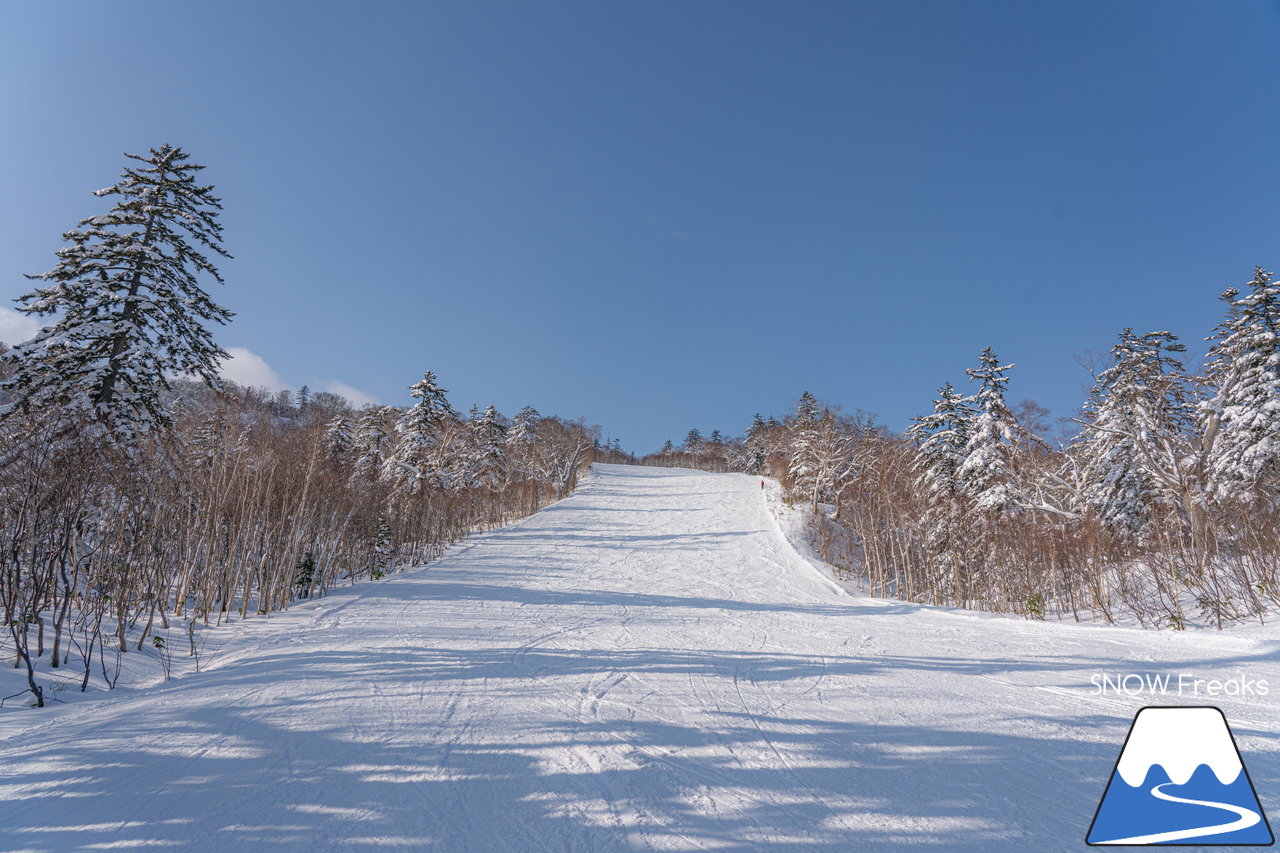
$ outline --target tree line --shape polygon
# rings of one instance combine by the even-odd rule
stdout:
[[[772,475],[785,485],[789,499],[810,507],[812,542],[830,563],[860,578],[872,594],[934,604],[1109,621],[1125,616],[1147,625],[1180,628],[1196,620],[1217,626],[1267,615],[1280,603],[1280,291],[1271,273],[1257,267],[1251,281],[1221,294],[1226,314],[1211,335],[1208,355],[1198,369],[1189,368],[1184,346],[1169,331],[1121,331],[1066,439],[1049,441],[1041,408],[1030,402],[1012,408],[1005,400],[1011,366],[987,348],[968,373],[970,394],[943,384],[932,408],[896,435],[862,412],[851,417],[805,393],[782,421],[757,416],[740,438],[707,440],[694,430],[681,447],[669,445],[642,461]]]
[[[219,380],[218,367],[225,356],[210,329],[232,318],[201,286],[203,280],[223,281],[210,257],[230,257],[221,244],[220,203],[181,148],[166,145],[131,159],[119,182],[95,194],[118,199],[109,212],[82,219],[34,290],[18,299],[22,312],[53,318],[31,340],[0,349],[0,613],[15,666],[24,667],[36,705],[46,701],[35,668],[78,666],[82,690],[96,671],[112,686],[125,651],[183,643],[195,655],[197,628],[285,608],[293,601],[430,560],[463,536],[528,514],[571,491],[582,468],[595,458],[620,458],[620,448],[601,447],[598,427],[541,414],[530,406],[508,419],[491,406],[459,414],[430,370],[409,389],[410,405],[354,407],[333,393],[272,393]]]

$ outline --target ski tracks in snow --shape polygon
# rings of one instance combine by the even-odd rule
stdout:
[[[1177,635],[1032,622],[849,596],[787,543],[755,477],[599,465],[576,494],[513,526],[474,537],[427,568],[346,589],[266,620],[249,620],[227,630],[207,671],[160,686],[55,709],[0,746],[0,849],[43,851],[142,846],[208,850],[440,849],[453,851],[906,850],[928,845],[957,851],[1078,849],[1134,711],[1159,697],[1094,696],[1091,674],[1174,669],[1221,678],[1241,670],[1280,686],[1273,633]],[[1261,794],[1280,785],[1279,714],[1266,699],[1220,698],[1233,723]]]

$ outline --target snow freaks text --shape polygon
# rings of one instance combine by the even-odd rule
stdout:
[[[1185,674],[1123,673],[1095,673],[1090,678],[1094,695],[1119,694],[1130,696],[1144,694],[1210,697],[1223,696],[1266,696],[1269,692],[1269,682],[1264,679],[1250,679],[1241,672],[1236,676],[1223,679],[1213,678],[1200,678]]]

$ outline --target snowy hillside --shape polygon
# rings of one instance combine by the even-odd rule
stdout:
[[[0,741],[0,849],[38,851],[150,846],[210,850],[312,850],[434,846],[441,850],[509,851],[750,850],[1076,850],[1082,842],[1136,710],[1150,704],[1217,704],[1225,711],[1264,808],[1280,814],[1280,643],[1271,627],[1196,634],[1054,624],[851,597],[795,551],[781,531],[757,477],[600,465],[576,494],[513,526],[473,538],[429,567],[236,626],[206,669],[148,689],[120,689],[102,699],[4,715],[7,739]],[[1099,678],[1171,675],[1168,693],[1098,694]],[[1270,695],[1205,695],[1210,683],[1243,679],[1270,681]],[[1205,681],[1198,694],[1175,695],[1178,676]]]

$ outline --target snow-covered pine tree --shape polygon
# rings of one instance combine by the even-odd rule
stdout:
[[[385,462],[383,470],[385,478],[411,490],[421,489],[427,482],[438,479],[444,467],[444,460],[440,458],[441,437],[446,421],[456,415],[446,397],[446,391],[438,386],[436,375],[431,371],[425,371],[423,379],[410,387],[410,393],[417,401],[396,423],[398,438],[394,451]]]
[[[510,426],[506,434],[507,444],[517,445],[536,441],[538,437],[538,426],[541,416],[536,408],[530,405],[524,407],[512,418]]]
[[[352,481],[371,481],[379,478],[391,452],[391,439],[390,434],[399,412],[393,407],[368,407],[359,420],[355,429],[352,453],[355,458],[351,477]]]
[[[767,425],[760,414],[756,413],[744,434],[744,446],[746,454],[745,464],[748,472],[755,474],[763,474],[767,458]]]
[[[470,436],[470,457],[467,465],[470,483],[488,488],[496,488],[504,482],[507,468],[507,455],[505,449],[506,428],[502,417],[493,405],[488,405],[483,412],[477,416],[474,409],[468,425]]]
[[[927,578],[936,602],[961,600],[967,595],[965,582],[974,566],[970,565],[968,552],[972,522],[967,517],[967,499],[962,490],[958,471],[968,455],[968,443],[973,431],[976,417],[971,398],[957,392],[950,383],[945,383],[935,400],[933,414],[916,417],[907,434],[915,446],[914,467],[918,473],[916,483],[923,493],[925,508],[922,519],[924,540],[929,556]]]
[[[806,390],[802,394],[798,402],[795,417],[796,423],[800,425],[807,425],[811,426],[816,423],[819,413],[819,405],[814,395]]]
[[[47,272],[30,278],[49,283],[19,298],[22,313],[59,318],[5,356],[14,371],[3,383],[14,402],[0,412],[61,410],[97,421],[126,443],[169,421],[161,396],[172,375],[190,375],[216,387],[219,364],[227,355],[214,341],[207,323],[227,323],[233,314],[214,303],[198,282],[202,273],[222,283],[218,270],[200,248],[226,258],[217,215],[222,206],[211,187],[195,182],[201,166],[192,164],[183,150],[167,144],[144,155],[124,155],[140,165],[126,167],[119,182],[94,194],[120,197],[109,213],[88,217],[63,236],[72,244],[57,251],[59,263]]]
[[[1191,429],[1195,413],[1194,399],[1181,362],[1176,356],[1186,349],[1171,332],[1159,331],[1138,335],[1125,328],[1112,350],[1113,364],[1100,373],[1085,410],[1084,430],[1071,447],[1071,455],[1082,474],[1083,500],[1109,527],[1131,538],[1141,538],[1149,520],[1151,506],[1158,501],[1184,502],[1192,485],[1183,461],[1192,457]]]
[[[536,479],[538,466],[537,453],[539,444],[541,416],[537,409],[530,405],[523,408],[512,418],[505,435],[506,452],[509,469],[519,477]]]
[[[734,472],[759,473],[756,469],[751,453],[746,446],[744,440],[737,438],[729,438],[724,445],[724,456],[727,470]]]
[[[427,475],[420,483],[419,488],[429,485],[436,485],[446,490],[462,490],[474,485],[471,479],[472,438],[469,423],[455,413],[443,420],[435,447],[429,454],[427,465],[424,471]],[[478,408],[472,406],[469,416],[473,419],[480,417]]]
[[[1213,395],[1200,406],[1199,416],[1213,498],[1225,503],[1245,503],[1261,495],[1259,486],[1267,481],[1266,497],[1275,498],[1275,481],[1280,465],[1280,286],[1269,272],[1258,266],[1245,294],[1232,287],[1221,296],[1228,307],[1228,315],[1214,333],[1206,367]]]
[[[1068,448],[1069,457],[1079,472],[1082,502],[1110,529],[1128,538],[1140,538],[1147,524],[1155,487],[1135,445],[1137,438],[1132,428],[1133,417],[1129,410],[1135,405],[1132,348],[1128,345],[1133,336],[1127,328],[1121,335],[1121,341],[1112,351],[1115,363],[1099,373],[1083,409],[1083,423],[1085,427]]]
[[[816,510],[818,473],[817,452],[818,402],[810,392],[804,391],[798,403],[793,423],[788,451],[788,472],[794,492],[810,497]]]
[[[1002,365],[989,346],[982,351],[979,368],[965,370],[971,381],[979,381],[979,389],[972,399],[975,413],[972,423],[972,429],[965,447],[965,457],[956,472],[956,477],[962,491],[973,499],[977,511],[1003,511],[1014,507],[1016,496],[1013,480],[1014,455],[1018,441],[1018,429],[1016,421],[1005,402],[1004,395],[1008,379],[1005,373],[1015,365]]]
[[[916,446],[915,466],[919,474],[917,482],[930,496],[949,497],[960,491],[959,469],[968,455],[967,446],[974,427],[975,414],[971,399],[957,392],[949,382],[940,389],[938,399],[934,400],[933,414],[915,417],[907,433]]]
[[[322,445],[325,456],[334,467],[340,466],[347,460],[355,446],[355,437],[350,420],[345,414],[338,414],[331,420],[327,426]]]
[[[704,449],[705,440],[699,429],[695,427],[688,431],[684,444],[684,450],[693,456],[693,464],[695,468],[700,464],[701,460],[700,456]]]

